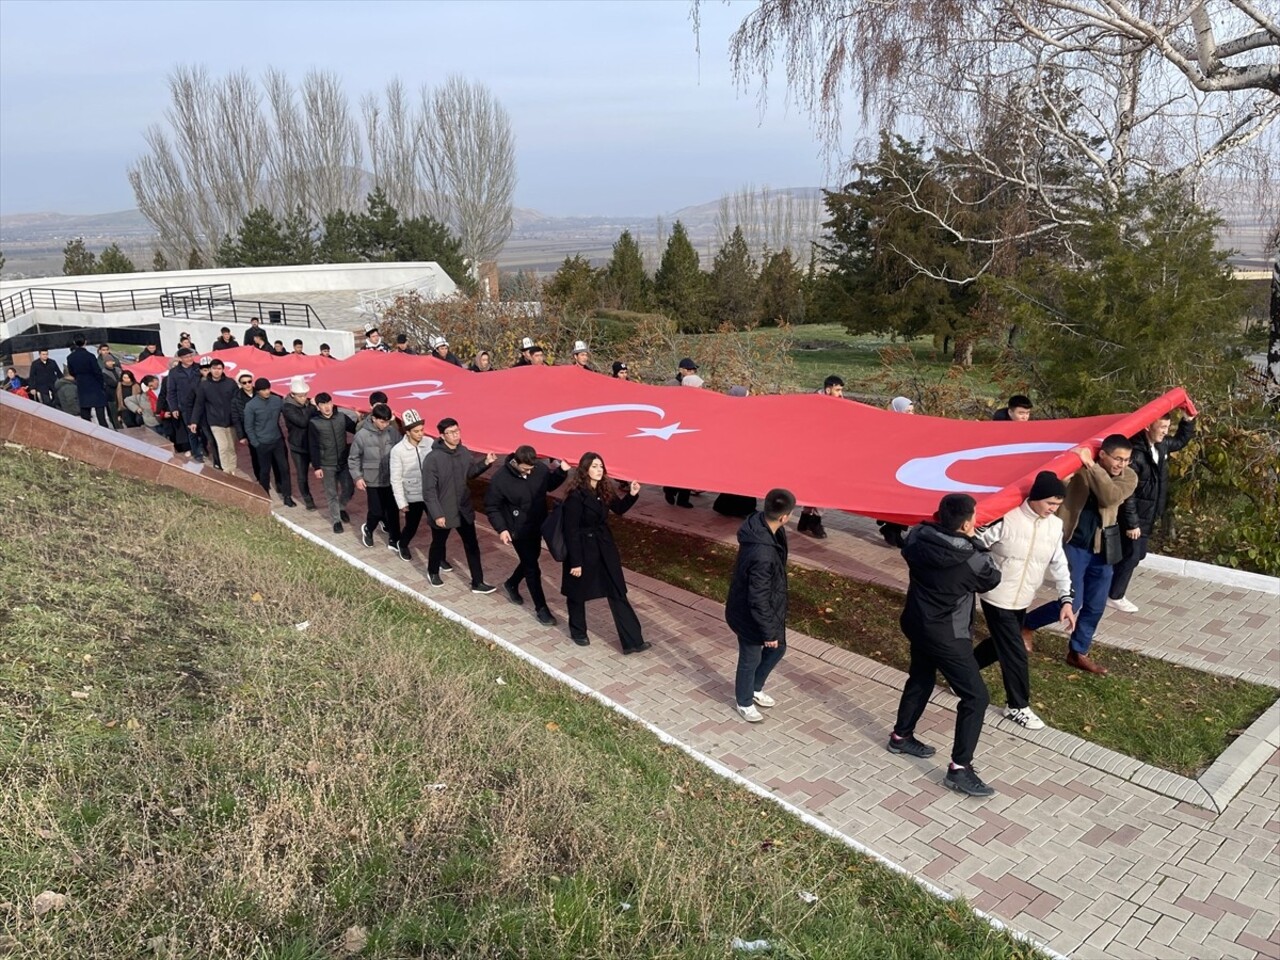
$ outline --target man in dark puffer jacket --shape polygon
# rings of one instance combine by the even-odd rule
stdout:
[[[725,610],[726,623],[738,638],[739,655],[735,681],[736,710],[748,722],[760,722],[763,718],[756,706],[772,707],[776,701],[762,691],[769,675],[785,653],[785,629],[788,601],[786,564],[788,548],[785,526],[796,506],[795,496],[786,489],[773,489],[766,495],[763,511],[751,514],[738,530],[739,551],[728,593]]]
[[[343,522],[349,522],[350,518],[345,509],[354,492],[354,483],[348,467],[349,448],[348,433],[355,432],[356,424],[347,414],[336,409],[332,396],[322,391],[315,399],[317,414],[308,421],[309,458],[316,477],[321,479],[334,534],[343,532]]]
[[[524,603],[518,588],[522,579],[527,584],[537,619],[546,626],[556,622],[547,605],[541,579],[539,560],[541,552],[541,529],[546,516],[546,498],[549,491],[558,488],[567,477],[568,465],[561,463],[552,468],[538,460],[535,448],[524,444],[516,450],[491,480],[485,502],[486,514],[503,543],[514,547],[519,559],[517,567],[502,585],[503,592],[513,604]]]
[[[975,658],[971,634],[975,593],[989,591],[1000,583],[1001,573],[990,554],[974,539],[976,503],[968,494],[956,493],[942,497],[935,522],[924,522],[909,530],[902,552],[911,578],[900,625],[910,644],[910,666],[888,750],[925,759],[936,751],[913,737],[915,728],[933,692],[937,674],[940,670],[959,699],[951,764],[944,782],[949,788],[974,796],[991,796],[996,792],[981,780],[971,765],[990,698]]]

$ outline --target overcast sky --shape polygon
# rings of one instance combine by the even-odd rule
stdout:
[[[143,151],[143,130],[162,119],[167,105],[166,76],[175,64],[202,64],[217,76],[242,67],[256,73],[272,65],[298,80],[311,68],[331,69],[342,78],[352,104],[398,74],[412,91],[456,73],[487,84],[510,113],[515,133],[519,182],[515,203],[551,214],[652,214],[714,199],[747,183],[779,187],[824,185],[824,165],[809,122],[801,110],[786,105],[779,77],[768,109],[761,114],[754,91],[737,91],[728,67],[727,37],[753,4],[710,1],[703,8],[702,51],[698,55],[686,0],[581,0],[577,2],[465,2],[177,0],[173,2],[65,2],[0,0],[0,214],[31,212],[96,213],[134,207],[125,169]]]

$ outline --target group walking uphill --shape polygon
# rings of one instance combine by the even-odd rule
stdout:
[[[26,381],[8,370],[6,388],[104,426],[141,426],[168,437],[180,453],[235,475],[239,448],[246,447],[253,477],[269,497],[273,490],[285,507],[319,508],[311,484],[318,480],[333,533],[343,535],[357,491],[365,495],[365,518],[355,533],[366,549],[383,535],[386,548],[408,563],[420,525],[429,530],[424,574],[434,588],[453,570],[445,549],[455,530],[465,552],[470,588],[476,594],[502,593],[512,605],[525,605],[542,626],[557,626],[542,584],[541,557],[545,540],[560,568],[570,641],[589,645],[586,604],[606,599],[623,655],[652,649],[632,603],[609,517],[625,514],[640,497],[640,482],[611,478],[601,454],[587,450],[576,462],[543,459],[527,444],[504,456],[468,450],[457,418],[440,418],[431,437],[417,409],[394,414],[384,391],[370,393],[365,417],[339,407],[327,392],[311,397],[306,377],[292,377],[285,397],[275,392],[271,380],[240,367],[233,382],[216,352],[201,360],[185,338],[163,380],[151,374],[135,381],[103,343],[94,356],[78,336],[63,369],[42,350]],[[1032,732],[1046,725],[1032,708],[1029,656],[1037,630],[1057,621],[1070,635],[1066,664],[1100,679],[1108,669],[1089,654],[1105,611],[1137,611],[1126,592],[1168,501],[1169,458],[1194,436],[1194,409],[1188,400],[1174,435],[1170,412],[1131,437],[1119,433],[1073,451],[1080,463],[1067,480],[1042,470],[1019,505],[985,527],[976,526],[976,501],[962,492],[943,496],[933,517],[909,528],[882,522],[883,539],[901,550],[910,578],[899,625],[910,646],[910,666],[886,749],[895,754],[926,760],[937,752],[915,735],[940,673],[959,700],[945,786],[976,798],[995,794],[973,765],[990,697],[981,671],[999,662],[1006,700],[1003,717]],[[796,516],[798,533],[827,538],[819,512],[780,487],[767,492],[760,510],[752,496],[720,497],[716,510],[744,518],[723,616],[738,645],[733,706],[741,720],[760,724],[776,701],[764,687],[785,654],[788,607],[788,522]],[[486,582],[470,482],[495,466],[482,504],[487,520],[516,562],[498,588]],[[993,418],[1019,424],[1031,419],[1031,399],[1017,394]],[[684,357],[669,385],[702,388],[696,362]],[[390,347],[371,327],[364,350],[412,352],[403,335]],[[545,363],[542,348],[527,337],[516,366]],[[689,509],[695,490],[664,486],[667,504]],[[844,381],[831,375],[819,393],[842,402]],[[461,366],[443,338],[432,339],[432,355]],[[591,372],[590,351],[582,341],[574,344],[573,363]],[[979,603],[989,635],[975,646],[972,628]],[[1055,598],[1033,608],[1036,595],[1047,580]],[[565,485],[563,504],[548,513],[548,495]],[[889,409],[914,414],[911,399],[898,396]],[[491,369],[487,351],[471,364],[479,373]],[[629,378],[627,364],[617,362],[612,376]],[[265,339],[251,327],[246,342]],[[221,347],[236,343],[224,329]]]

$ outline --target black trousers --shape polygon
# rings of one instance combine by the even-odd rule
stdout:
[[[984,669],[996,662],[1000,663],[1008,706],[1017,709],[1029,706],[1030,687],[1028,657],[1021,636],[1021,630],[1025,620],[1026,609],[1010,610],[996,607],[983,600],[982,607],[990,636],[975,648],[974,653],[979,669]]]
[[[959,766],[970,766],[982,730],[985,710],[989,704],[989,694],[983,681],[969,641],[958,639],[944,644],[910,637],[910,668],[899,707],[894,733],[900,737],[911,737],[934,689],[937,673],[941,672],[959,699],[951,760]]]
[[[277,491],[285,501],[292,499],[291,494],[288,462],[284,441],[278,439],[273,444],[257,447],[257,480],[266,493],[270,492],[269,484],[270,476],[274,471]]]
[[[304,503],[310,504],[314,502],[309,485],[309,474],[311,467],[309,453],[297,451],[290,449],[290,458],[295,474],[299,494]]]
[[[1149,538],[1146,534],[1135,540],[1124,539],[1124,553],[1121,561],[1113,565],[1113,575],[1109,591],[1109,597],[1114,600],[1124,599],[1134,571],[1146,555]]]
[[[480,552],[474,523],[461,518],[457,531],[463,543],[471,577],[471,584],[473,588],[484,582]],[[450,528],[437,526],[433,523],[431,527],[432,537],[428,555],[427,569],[429,574],[437,574],[444,559],[446,542],[451,532]]]
[[[512,589],[518,589],[521,579],[526,583],[532,601],[536,610],[545,608],[547,604],[543,587],[539,562],[542,549],[540,534],[536,532],[531,535],[512,539],[519,560],[519,564],[505,582],[506,586]]]
[[[80,407],[80,418],[86,421],[91,421],[91,412],[96,415],[97,420],[99,424],[104,427],[115,427],[109,420],[106,406],[98,406],[96,407]]]
[[[397,523],[399,527],[399,534],[394,542],[408,547],[417,531],[420,521],[426,512],[425,503],[421,501],[409,502],[402,524],[397,516]]]
[[[395,500],[393,490],[390,486],[374,486],[366,485],[367,513],[366,525],[371,535],[380,521],[384,523],[388,532],[389,542],[398,544],[400,537],[400,515]]]
[[[638,649],[643,643],[642,629],[636,614],[625,596],[608,596],[608,603],[623,650]],[[587,634],[586,609],[584,602],[567,599],[568,618],[571,636],[584,638]]]
[[[770,674],[785,653],[785,639],[780,640],[777,647],[767,647],[762,644],[748,644],[738,637],[739,655],[735,679],[735,693],[737,705],[747,707],[752,705],[754,693],[762,691]]]
[[[663,486],[664,496],[670,504],[690,504],[691,489]]]

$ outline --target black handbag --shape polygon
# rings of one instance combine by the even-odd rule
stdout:
[[[1102,554],[1106,563],[1112,565],[1119,563],[1124,557],[1124,537],[1118,523],[1102,528]]]
[[[541,532],[548,552],[554,561],[561,562],[565,560],[567,553],[563,529],[563,521],[562,504],[558,503],[543,522]]]

